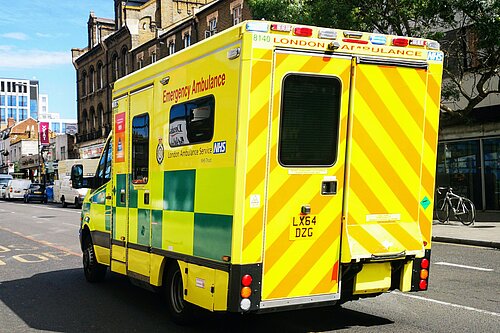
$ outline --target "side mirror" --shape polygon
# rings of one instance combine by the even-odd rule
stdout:
[[[76,164],[72,166],[71,171],[71,177],[72,187],[76,189],[82,188],[84,186],[83,181],[84,180],[83,175],[83,165],[79,164]]]

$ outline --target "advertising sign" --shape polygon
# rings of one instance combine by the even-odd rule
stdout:
[[[47,122],[40,122],[39,125],[39,130],[40,144],[43,146],[48,145],[50,144],[49,139],[49,123]]]
[[[125,113],[120,113],[115,116],[115,136],[116,140],[115,149],[115,162],[125,162]]]

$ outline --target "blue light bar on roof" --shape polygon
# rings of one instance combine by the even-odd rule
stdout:
[[[268,32],[269,30],[269,24],[264,22],[248,22],[246,25],[246,30],[250,32]]]
[[[387,43],[387,39],[386,36],[380,35],[373,35],[371,36],[370,37],[370,42],[375,45],[384,45]]]

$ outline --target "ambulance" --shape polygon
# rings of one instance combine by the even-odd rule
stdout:
[[[251,313],[333,305],[394,290],[414,292],[427,290],[429,281],[432,214],[443,56],[438,43],[431,40],[263,21],[246,21],[116,81],[113,90],[113,130],[107,141],[94,177],[85,178],[79,165],[72,168],[73,185],[92,188],[83,201],[80,236],[85,277],[91,282],[102,280],[107,270],[125,275],[138,284],[164,292],[172,320],[186,323],[196,308],[228,312]]]

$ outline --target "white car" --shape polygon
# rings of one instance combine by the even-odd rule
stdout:
[[[26,191],[30,186],[31,185],[31,181],[26,179],[13,179],[11,180],[10,180],[5,191],[6,191],[5,195],[6,199],[24,199],[24,195]]]

